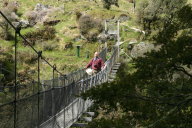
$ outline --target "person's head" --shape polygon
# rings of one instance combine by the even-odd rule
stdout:
[[[99,55],[98,51],[97,53],[96,51],[94,54],[94,57],[98,57]]]

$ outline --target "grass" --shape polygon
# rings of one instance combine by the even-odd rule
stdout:
[[[109,19],[113,17],[118,18],[122,14],[126,14],[131,16],[131,20],[127,22],[123,23],[123,24],[131,26],[137,26],[135,19],[135,15],[132,10],[133,5],[124,0],[119,1],[120,8],[112,6],[111,10],[107,10],[103,8],[102,2],[94,3],[96,2],[83,1],[79,0],[66,2],[60,1],[56,2],[52,0],[28,0],[30,1],[22,0],[18,0],[20,6],[18,10],[20,14],[24,14],[26,12],[33,9],[37,3],[40,3],[53,6],[58,7],[64,6],[64,13],[54,14],[56,18],[63,21],[54,26],[56,30],[56,37],[60,40],[51,40],[47,43],[53,44],[57,44],[58,48],[57,48],[52,51],[43,51],[43,55],[48,59],[51,64],[56,64],[58,69],[59,70],[64,73],[67,73],[76,69],[84,67],[88,62],[91,58],[86,58],[87,51],[89,51],[91,55],[96,51],[97,51],[100,44],[96,42],[97,43],[87,43],[83,40],[76,42],[73,39],[79,36],[79,32],[78,28],[70,29],[71,26],[78,26],[76,19],[75,11],[79,11],[90,15],[96,18],[105,19]],[[138,38],[139,34],[132,31],[127,32],[121,31],[122,41],[128,41],[133,39]],[[52,71],[50,67],[46,66],[46,64],[42,64],[44,69],[42,71],[42,75],[43,79],[50,78]],[[29,55],[36,55],[30,48],[22,46],[24,42],[20,41],[18,47],[18,52],[29,52]],[[33,64],[27,64],[21,63],[18,67],[21,71],[25,69],[25,67],[29,67],[32,69],[37,69],[37,63]],[[35,30],[42,27],[42,25],[38,25],[32,28],[22,29],[21,33],[24,34]],[[1,40],[0,46],[5,47],[9,47],[9,48],[13,46],[13,41],[9,42]],[[82,45],[81,50],[81,56],[79,59],[76,55],[76,45]],[[73,48],[65,50],[63,47],[68,42],[73,42]],[[42,45],[47,42],[43,42],[35,46],[38,51],[43,50]],[[43,76],[44,73],[48,73],[47,77]],[[25,16],[20,17],[25,19]]]
[[[89,60],[93,57],[93,52],[101,50],[101,44],[97,42],[93,42],[89,43],[84,40],[74,41],[74,38],[80,36],[78,27],[71,29],[71,27],[77,26],[75,11],[79,11],[85,14],[91,15],[92,17],[101,19],[101,20],[114,18],[117,19],[121,14],[125,14],[131,17],[131,19],[125,22],[120,24],[121,30],[120,32],[121,36],[121,41],[125,42],[121,47],[125,49],[125,51],[129,42],[134,39],[138,39],[140,34],[128,28],[128,31],[124,31],[124,26],[130,26],[134,27],[139,28],[138,23],[137,25],[135,13],[133,13],[133,4],[128,3],[127,0],[119,0],[119,8],[114,6],[109,10],[103,9],[102,3],[98,1],[98,3],[92,2],[87,1],[89,0],[77,0],[74,2],[71,1],[67,2],[62,2],[62,0],[55,2],[55,0],[17,0],[20,4],[19,10],[18,10],[20,14],[24,14],[27,11],[33,10],[33,9],[37,3],[47,4],[53,6],[58,7],[64,5],[65,9],[64,13],[60,13],[52,14],[56,17],[54,18],[62,21],[53,27],[56,29],[56,39],[51,40],[42,42],[38,42],[34,47],[39,51],[43,51],[43,55],[52,65],[55,64],[60,72],[64,73],[68,73],[77,69],[85,67]],[[19,60],[17,68],[19,74],[24,74],[31,77],[31,79],[37,81],[37,74],[38,76],[37,67],[37,60],[32,63],[25,63]],[[23,41],[19,38],[18,49],[18,58],[22,57],[31,58],[38,55],[29,47],[23,45]],[[40,81],[52,79],[53,72],[51,67],[46,64],[43,60],[40,60]],[[0,38],[0,47],[4,49],[4,53],[8,51],[12,54],[14,60],[14,41],[5,41]],[[40,24],[30,28],[22,29],[21,32],[24,35],[29,32],[35,31],[44,26]],[[57,47],[51,51],[44,51],[43,46],[44,43],[51,44],[56,44]],[[4,103],[11,100],[11,98],[3,98],[5,96],[10,96],[13,94],[6,94],[2,93],[2,97],[4,100],[0,99],[0,103]],[[73,48],[69,49],[63,49],[64,45],[69,42],[73,42]],[[81,45],[80,57],[76,57],[76,45]],[[28,92],[27,88],[19,91],[21,94],[25,94],[26,92],[31,93],[30,90]],[[88,50],[90,54],[90,58],[86,58]],[[110,41],[107,46],[112,45],[115,43]],[[25,19],[24,15],[21,15],[21,19]],[[56,78],[58,75],[56,72],[55,74]],[[108,53],[108,58],[110,56]]]

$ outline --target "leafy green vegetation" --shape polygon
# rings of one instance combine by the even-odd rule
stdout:
[[[118,3],[121,8],[114,6],[109,10],[103,8],[103,2],[99,0],[96,4],[94,1],[84,1],[78,0],[65,2],[61,1],[54,2],[51,0],[43,1],[39,0],[33,1],[17,0],[18,8],[16,12],[19,20],[27,20],[28,16],[27,14],[32,12],[37,4],[38,3],[61,9],[59,12],[55,12],[50,14],[51,20],[56,20],[60,21],[57,24],[51,25],[51,31],[48,30],[46,26],[42,23],[37,24],[32,27],[25,27],[21,29],[21,34],[26,36],[32,43],[33,47],[39,51],[43,51],[43,56],[52,64],[56,64],[58,70],[64,73],[68,73],[77,69],[85,67],[88,62],[91,59],[87,57],[87,53],[91,58],[94,51],[100,51],[104,44],[102,44],[97,41],[92,42],[81,38],[80,27],[76,17],[76,12],[80,12],[84,15],[89,15],[93,19],[99,22],[100,26],[104,27],[104,20],[109,19],[118,19],[121,14],[125,14],[131,17],[127,22],[121,23],[123,29],[123,25],[136,26],[135,21],[135,16],[131,10],[133,5],[125,0],[118,1]],[[34,80],[37,81],[37,54],[22,40],[18,38],[19,41],[17,45],[17,78],[20,84],[26,84]],[[2,66],[10,72],[11,76],[7,74],[2,73],[1,78],[1,86],[6,87],[9,85],[9,87],[13,85],[14,69],[14,39],[7,41],[0,37],[0,57],[5,53],[9,54],[9,57],[7,59],[11,60],[11,65],[4,65]],[[40,81],[52,79],[52,70],[42,59],[40,62]],[[128,32],[121,29],[121,34],[122,38],[121,41],[125,41],[125,48],[129,41],[140,36],[139,33],[131,30]],[[4,88],[2,93],[2,97],[5,97],[0,100],[2,104],[9,101],[13,100],[13,90],[8,88]],[[31,94],[31,90],[25,88],[20,90],[20,97],[25,96],[27,92]],[[76,46],[81,44],[80,53],[80,57],[76,57]],[[109,41],[108,44],[110,52],[111,45],[114,45],[114,41]],[[9,31],[12,37],[14,36],[14,30],[11,28]],[[90,28],[91,33],[96,30]],[[1,2],[0,5],[3,6],[4,2]],[[59,76],[59,74],[55,74],[55,76]],[[15,0],[9,0],[11,2]],[[78,7],[76,9],[73,7]],[[104,28],[100,28],[100,30]]]
[[[95,38],[103,29],[104,24],[102,21],[108,19],[119,19],[120,15],[128,17],[127,21],[121,22],[120,29],[121,40],[122,44],[121,48],[127,56],[123,59],[116,81],[111,83],[106,83],[93,89],[82,95],[86,98],[93,99],[99,115],[94,121],[90,123],[88,127],[93,128],[120,128],[133,127],[176,128],[191,128],[192,124],[192,120],[191,67],[191,51],[192,53],[191,44],[192,10],[190,5],[186,5],[187,0],[177,0],[173,1],[167,0],[157,0],[153,1],[145,0],[136,0],[136,11],[132,0],[104,0],[95,2],[87,0],[60,1],[48,0],[44,1],[40,0],[17,0],[20,7],[16,10],[19,19],[28,19],[27,12],[33,11],[35,6],[39,3],[53,7],[59,7],[61,11],[50,14],[50,20],[56,20],[59,22],[46,29],[43,23],[35,24],[35,26],[23,28],[20,32],[24,35],[33,43],[32,45],[39,51],[43,51],[43,55],[48,61],[57,66],[57,69],[63,73],[68,73],[86,65],[90,58],[86,58],[88,50],[91,55],[95,51],[100,51],[102,46]],[[24,42],[19,37],[18,50],[18,81],[25,84],[37,79],[37,54]],[[9,41],[3,40],[6,38],[0,38],[0,62],[9,72],[0,72],[0,79],[4,86],[13,86],[14,58],[14,41],[11,37]],[[157,50],[153,50],[142,57],[134,58],[130,61],[127,59],[129,54],[127,49],[128,45],[132,41],[139,42],[143,41],[153,43],[161,47]],[[52,79],[52,69],[42,60],[40,60],[40,77],[41,81],[49,79]],[[0,105],[13,100],[13,88],[5,88],[0,94]],[[19,94],[20,98],[34,93],[31,88],[19,89]],[[77,20],[77,11],[84,15],[92,17],[81,24]],[[80,57],[76,57],[76,46],[81,45]],[[7,27],[5,34],[9,31],[9,35],[13,36],[15,32]],[[108,41],[109,51],[115,41]],[[81,38],[83,32],[87,39]],[[188,0],[188,3],[192,3],[192,0]],[[54,76],[60,76],[56,72]],[[33,88],[37,88],[36,84]]]
[[[90,90],[82,95],[84,98],[88,98],[93,100],[100,115],[87,127],[102,128],[106,128],[110,127],[119,128],[129,127],[150,128],[190,128],[192,125],[192,110],[191,108],[192,104],[191,83],[192,79],[191,68],[191,63],[192,57],[190,53],[192,52],[192,35],[191,31],[192,25],[192,6],[181,3],[181,1],[174,2],[174,4],[179,7],[175,10],[165,11],[161,14],[166,16],[167,14],[173,13],[172,17],[170,17],[163,22],[166,19],[156,19],[155,22],[162,22],[158,25],[160,27],[157,33],[155,28],[157,24],[151,24],[151,34],[149,39],[154,41],[155,45],[160,45],[160,48],[152,50],[141,57],[135,58],[128,63],[124,61],[118,73],[118,76],[114,82],[110,83],[106,83]],[[161,3],[166,1],[157,0],[154,4]],[[149,6],[148,9],[153,11],[154,6]],[[162,5],[165,9],[169,10],[168,6]],[[167,5],[171,3],[167,1]]]
[[[82,2],[80,0],[64,2],[62,1],[53,2],[52,0],[44,1],[36,0],[38,1],[30,1],[18,0],[19,9],[17,11],[21,19],[26,19],[25,13],[34,9],[34,8],[37,3],[41,3],[45,5],[49,5],[55,7],[63,7],[63,13],[54,13],[52,14],[56,19],[62,21],[52,27],[56,30],[56,36],[53,40],[43,41],[42,40],[36,41],[36,45],[33,46],[39,51],[43,49],[43,54],[52,64],[56,64],[59,70],[66,73],[79,68],[84,67],[89,60],[86,56],[87,50],[91,55],[95,51],[99,50],[100,44],[96,43],[87,44],[86,40],[77,39],[80,37],[80,32],[78,27],[78,23],[76,20],[76,11],[87,14],[94,18],[97,18],[101,20],[113,18],[113,17],[118,18],[119,14],[126,13],[128,14],[129,10],[126,9],[133,6],[124,0],[119,2],[120,8],[114,7],[109,10],[103,9],[103,2],[96,2],[98,3],[86,1]],[[26,46],[25,42],[20,39],[18,46],[18,56],[24,56],[21,54],[25,54],[25,56],[31,56],[36,57],[35,53]],[[39,24],[34,27],[24,28],[20,32],[25,35],[30,35],[31,32],[38,32],[44,26],[41,24]],[[127,33],[128,32],[123,32],[120,34],[124,35],[122,39],[124,40],[128,40],[131,38],[137,37],[137,33],[133,32]],[[18,68],[21,72],[27,69],[24,65],[25,65],[29,65],[26,67],[32,67],[32,69],[37,68],[35,64],[26,63],[23,65],[23,64],[18,63]],[[12,41],[7,42],[1,39],[0,38],[1,43],[0,46],[4,48],[6,47],[12,49],[13,44]],[[81,57],[79,58],[76,57],[76,45],[82,45],[81,50]],[[68,49],[65,48],[68,43],[72,43],[72,48]],[[129,21],[128,24],[134,23],[134,21]],[[75,5],[79,9],[74,9]],[[28,54],[27,51],[31,51]],[[12,51],[11,54],[15,54]],[[132,13],[129,14],[132,15]],[[39,36],[34,36],[37,37]],[[47,73],[50,74],[52,73]]]
[[[112,5],[114,5],[118,7],[119,7],[118,2],[118,0],[103,0],[103,7],[109,10],[110,9]]]

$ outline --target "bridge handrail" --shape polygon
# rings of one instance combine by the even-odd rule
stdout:
[[[61,121],[66,123],[62,124],[61,123],[61,127],[68,128],[78,119],[80,115],[87,110],[87,106],[88,108],[92,103],[91,101],[85,101],[78,97],[81,93],[86,91],[90,89],[91,87],[99,85],[105,82],[107,82],[109,73],[110,73],[112,67],[117,60],[118,55],[118,51],[117,47],[114,47],[114,51],[111,56],[105,63],[106,65],[104,69],[103,69],[98,73],[94,75],[87,77],[86,78],[73,83],[71,85],[59,88],[56,89],[61,90],[63,89],[67,91],[64,92],[67,93],[66,98],[65,96],[64,101],[66,106],[63,108],[62,106],[61,109],[59,109],[57,107],[57,112],[56,117],[55,116],[51,116],[49,119],[42,123],[40,127],[42,128],[47,127],[49,127],[56,122],[55,118],[61,118],[59,117],[62,116],[68,115],[68,117],[70,119],[65,119]],[[77,111],[76,114],[72,114],[70,117],[68,114],[70,113],[68,113],[69,111],[65,109],[68,108],[72,108],[76,105],[74,104],[81,104],[78,109],[78,113]],[[88,103],[86,102],[89,102],[89,105],[85,105]],[[58,103],[57,106],[60,106]],[[74,110],[72,109],[72,111],[76,111]],[[61,94],[60,92],[58,95]],[[74,113],[76,112],[71,112]],[[81,106],[82,105],[84,106]]]
[[[76,99],[77,99],[76,95],[91,88],[92,87],[107,81],[109,73],[111,69],[117,58],[117,48],[114,48],[114,51],[110,59],[106,61],[106,67],[101,71],[95,75],[88,77],[84,77],[84,69],[79,70],[75,73],[73,73],[66,75],[62,74],[61,72],[57,70],[56,66],[51,64],[43,55],[42,57],[42,51],[37,51],[31,44],[20,32],[20,27],[15,27],[0,10],[0,13],[9,24],[15,31],[15,54],[17,49],[17,35],[19,35],[32,49],[38,56],[38,82],[34,82],[33,84],[37,84],[38,90],[34,95],[20,99],[18,97],[17,91],[19,86],[15,77],[15,83],[14,90],[15,92],[14,97],[15,97],[14,101],[0,106],[0,118],[1,116],[0,126],[6,128],[15,128],[19,127],[19,128],[31,126],[32,127],[37,127],[44,122],[53,117],[55,123],[55,115],[64,108],[66,107]],[[47,63],[53,70],[53,75],[55,71],[61,75],[61,77],[55,77],[50,81],[52,85],[48,90],[41,91],[39,88],[44,85],[40,80],[39,60],[40,59]],[[102,57],[106,57],[106,51],[101,51],[100,56]],[[61,85],[61,88],[57,88],[54,84],[56,83]],[[79,79],[74,79],[74,75],[76,75],[75,77]],[[15,68],[15,74],[16,72],[16,66]],[[81,81],[80,79],[85,78]],[[66,79],[68,75],[68,80]],[[11,114],[15,117],[9,115]],[[81,112],[82,113],[83,109]]]

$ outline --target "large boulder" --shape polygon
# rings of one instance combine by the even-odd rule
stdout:
[[[97,38],[98,38],[99,42],[104,43],[108,40],[108,35],[104,33],[100,33],[102,34],[99,34]]]
[[[117,41],[117,35],[115,34],[104,34],[102,33],[98,35],[98,41],[102,43],[104,43],[109,40],[110,41]]]
[[[47,25],[54,25],[58,23],[59,22],[61,21],[57,19],[55,19],[55,15],[51,15],[53,14],[61,12],[62,12],[64,11],[60,9],[62,8],[57,7],[59,8],[55,8],[48,5],[44,5],[39,3],[35,6],[34,10],[26,12],[25,16],[26,16],[29,22],[30,26],[34,26],[37,23],[41,23]]]
[[[28,20],[19,20],[21,21],[13,22],[12,22],[15,27],[19,26],[23,28],[26,28],[31,25],[29,24]]]
[[[130,52],[132,57],[135,58],[144,56],[144,54],[151,51],[152,50],[156,50],[160,49],[161,46],[157,45],[159,46],[155,46],[153,43],[149,43],[141,42],[139,43],[131,43],[133,44],[133,48],[132,48],[131,52]]]
[[[34,11],[35,11],[39,12],[45,10],[47,10],[51,8],[49,5],[44,5],[40,3],[39,3],[35,6]]]

